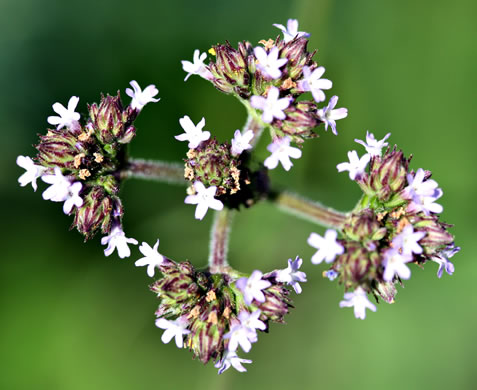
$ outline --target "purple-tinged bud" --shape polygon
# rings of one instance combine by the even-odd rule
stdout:
[[[230,147],[227,143],[219,144],[215,137],[201,143],[198,148],[189,150],[186,161],[184,175],[186,179],[192,182],[199,181],[206,187],[217,186],[216,196],[227,194],[233,195],[240,190],[240,179],[241,171],[237,168],[239,164],[238,156],[232,156]]]
[[[83,198],[83,204],[81,208],[76,208],[74,221],[72,227],[76,227],[79,232],[85,236],[85,240],[87,240],[95,235],[100,229],[104,235],[110,232],[112,217],[113,205],[114,201],[110,196],[106,194],[103,188],[99,186],[94,186]]]
[[[118,142],[121,144],[126,144],[130,143],[133,138],[134,138],[136,134],[136,130],[134,126],[133,127],[132,125],[127,128],[122,137],[118,139]]]
[[[101,101],[98,108],[93,108],[94,104],[90,108],[90,114],[96,130],[97,136],[101,143],[106,144],[111,144],[118,138],[122,137],[124,131],[123,110],[119,92],[117,96],[113,96],[107,95],[106,97],[102,96]]]
[[[119,192],[119,185],[116,179],[113,175],[104,175],[100,177],[99,177],[97,181],[98,185],[104,188],[104,189],[108,194],[115,195]]]
[[[288,108],[284,110],[286,117],[284,120],[277,120],[276,129],[283,132],[283,136],[287,135],[291,137],[294,142],[301,143],[306,139],[318,137],[318,135],[312,131],[321,123],[316,113],[316,103],[309,101],[302,101],[295,104],[291,104]]]
[[[413,225],[414,229],[418,229],[420,231],[426,232],[426,234],[419,242],[424,251],[427,256],[432,256],[436,254],[442,249],[451,245],[454,241],[453,235],[448,232],[447,229],[452,226],[439,221],[437,216],[428,216],[415,215],[409,216],[409,220]]]
[[[288,60],[286,67],[288,70],[288,74],[293,80],[297,80],[301,76],[304,66],[313,66],[312,58],[316,51],[312,53],[308,53],[307,50],[308,39],[304,37],[300,37],[286,43],[282,40],[278,45],[279,49],[281,50],[280,54],[280,58],[287,58]]]
[[[339,279],[345,285],[345,289],[356,289],[358,286],[368,284],[372,281],[378,279],[377,276],[378,268],[381,262],[379,254],[375,251],[370,251],[364,247],[359,242],[351,241],[344,241],[342,243],[345,248],[345,253],[337,257],[335,261],[336,267],[340,274]]]
[[[214,50],[216,55],[216,61],[210,63],[209,67],[214,79],[221,80],[220,87],[219,89],[233,91],[236,86],[243,88],[248,88],[250,80],[250,77],[247,71],[247,66],[246,59],[242,56],[241,52],[232,47],[228,41],[226,44],[214,46]],[[216,84],[213,79],[214,84]]]
[[[390,303],[394,303],[394,299],[397,293],[397,290],[393,282],[378,282],[375,287],[373,287],[372,291],[375,296],[378,297],[382,298],[385,302]]]
[[[264,321],[272,321],[280,323],[284,323],[284,316],[289,313],[289,308],[292,307],[290,298],[288,296],[290,291],[282,285],[278,284],[274,284],[263,291],[265,298],[265,302],[261,303],[257,303],[257,307],[261,310],[261,314],[260,319]]]
[[[75,169],[75,157],[82,154],[84,155],[87,151],[82,143],[78,141],[77,137],[73,133],[62,130],[48,130],[47,134],[40,137],[40,142],[36,147],[39,153],[37,154],[38,163],[45,167],[57,167],[73,170]]]
[[[355,241],[367,242],[370,241],[378,241],[385,237],[387,230],[386,228],[382,226],[372,209],[364,209],[356,213],[350,215],[344,225],[343,232],[348,239]]]
[[[195,271],[192,265],[188,262],[184,262],[176,265],[175,269],[171,267],[160,266],[161,272],[164,272],[164,277],[156,282],[151,286],[151,290],[155,292],[163,299],[167,297],[177,305],[188,302],[197,300],[199,296],[199,288],[195,282]]]

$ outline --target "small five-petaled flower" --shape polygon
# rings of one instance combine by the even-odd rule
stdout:
[[[134,79],[129,83],[133,88],[133,90],[129,88],[125,89],[126,94],[132,98],[131,105],[132,108],[141,111],[143,107],[147,104],[151,102],[157,102],[161,99],[157,98],[158,99],[154,98],[159,92],[155,85],[152,84],[148,86],[142,91],[138,83]]]
[[[208,208],[211,208],[215,210],[219,211],[223,209],[223,203],[219,200],[215,198],[217,187],[215,186],[211,186],[207,188],[199,181],[194,182],[194,186],[196,194],[192,195],[188,195],[185,199],[185,204],[196,204],[195,218],[201,220],[203,219],[207,212]]]
[[[155,267],[156,267],[162,264],[164,260],[164,256],[159,253],[158,254],[159,238],[152,249],[146,242],[143,242],[139,248],[140,252],[145,256],[139,259],[135,262],[135,266],[147,266],[147,273],[149,277],[153,277],[155,272]]]
[[[211,135],[209,131],[201,131],[205,125],[205,118],[202,118],[200,122],[196,126],[192,121],[189,116],[185,116],[178,120],[185,133],[175,136],[175,139],[182,141],[189,141],[188,146],[190,149],[194,149],[198,147],[202,141],[205,141],[209,139]]]

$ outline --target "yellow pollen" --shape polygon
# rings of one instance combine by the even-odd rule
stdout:
[[[272,39],[264,40],[263,39],[258,42],[263,45],[267,50],[271,49],[275,44],[273,40]]]
[[[208,52],[210,54],[214,56],[216,56],[216,52],[214,48],[213,47],[209,49]]]
[[[188,318],[197,318],[199,316],[200,312],[200,310],[198,306],[195,306],[188,315]]]
[[[215,325],[218,323],[217,315],[215,311],[214,311],[210,313],[207,320],[208,323],[211,323]]]
[[[215,298],[217,298],[215,293],[214,290],[210,290],[207,294],[206,297],[206,301],[210,303],[211,302],[215,300],[217,299]]]
[[[79,168],[80,164],[81,166],[81,161],[85,156],[85,154],[83,153],[78,153],[74,158],[74,162],[73,164],[75,168]]]
[[[284,81],[282,85],[282,88],[285,89],[289,89],[297,87],[296,86],[296,84],[290,77]]]
[[[79,171],[79,175],[80,179],[84,180],[88,177],[92,175],[91,174],[89,170],[87,169],[82,169]]]
[[[186,191],[187,194],[190,195],[194,195],[196,194],[196,190],[195,190],[194,186],[189,186]]]
[[[103,162],[104,158],[100,153],[94,153],[93,155],[95,158],[95,162],[99,163]]]
[[[226,307],[223,312],[223,317],[226,317],[224,318],[229,319],[231,311],[229,307]]]

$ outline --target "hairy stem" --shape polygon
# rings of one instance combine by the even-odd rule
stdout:
[[[129,160],[126,166],[120,173],[121,179],[128,178],[136,178],[148,180],[154,180],[174,184],[187,185],[188,183],[184,178],[184,168],[183,164],[173,162],[151,161],[139,159],[129,159]]]
[[[347,214],[322,205],[319,203],[308,200],[290,192],[279,192],[271,196],[269,200],[275,203],[282,210],[323,226],[337,229],[341,229],[347,217]]]
[[[210,239],[209,260],[208,259],[210,273],[227,273],[229,268],[227,260],[228,244],[228,240],[232,218],[234,211],[225,208],[220,211],[216,211],[213,225],[211,231]]]
[[[263,124],[257,115],[255,109],[249,106],[248,103],[243,102],[247,110],[248,117],[246,122],[242,130],[242,134],[249,130],[253,130],[254,136],[250,143],[254,148],[259,140],[264,128]]]

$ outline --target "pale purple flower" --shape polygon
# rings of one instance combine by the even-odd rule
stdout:
[[[221,374],[225,371],[232,366],[235,369],[240,372],[244,372],[248,371],[242,366],[242,363],[252,363],[252,360],[244,359],[239,358],[235,351],[226,350],[221,360],[217,362],[214,366],[219,369],[217,374]]]
[[[132,98],[131,104],[130,104],[133,109],[137,109],[139,112],[147,104],[151,102],[157,102],[160,100],[159,98],[155,99],[154,96],[156,96],[159,92],[155,85],[152,84],[148,86],[142,91],[140,87],[136,81],[132,80],[130,84],[133,88],[133,90],[129,88],[125,89],[126,94]]]
[[[438,253],[436,256],[431,257],[431,260],[437,263],[439,266],[437,273],[438,278],[441,278],[444,270],[450,275],[452,275],[455,269],[453,263],[449,261],[449,258],[453,257],[454,254],[460,251],[460,247],[456,247],[452,245]]]
[[[62,174],[59,167],[55,167],[53,175],[45,175],[41,176],[42,180],[51,185],[42,194],[43,199],[58,202],[64,202],[63,208],[64,214],[69,214],[74,206],[81,207],[83,203],[83,199],[78,195],[82,188],[82,184],[78,182],[71,183],[69,179]]]
[[[297,256],[295,260],[289,259],[287,269],[279,270],[276,277],[277,281],[285,283],[292,286],[297,294],[299,294],[303,291],[299,283],[300,282],[305,282],[307,281],[305,272],[298,271],[302,264],[302,259]]]
[[[323,275],[331,281],[333,281],[337,278],[339,274],[334,270],[328,270],[323,273]]]
[[[212,74],[204,63],[205,58],[206,59],[207,55],[204,51],[201,55],[199,49],[195,49],[193,56],[193,62],[188,61],[184,60],[181,61],[182,65],[184,71],[188,73],[183,81],[186,81],[192,75],[198,75],[203,78],[209,80],[214,79]]]
[[[279,100],[279,89],[273,86],[269,88],[267,98],[260,96],[252,95],[250,102],[252,107],[263,111],[261,118],[266,123],[271,123],[275,118],[283,120],[287,117],[284,111],[289,105],[291,101],[289,97],[281,98]]]
[[[303,79],[298,82],[298,88],[304,91],[310,91],[312,95],[316,102],[321,102],[325,100],[325,93],[321,90],[326,90],[332,88],[332,82],[327,79],[321,79],[321,76],[325,73],[325,68],[321,66],[311,71],[310,67],[304,65],[303,70]]]
[[[309,33],[298,31],[298,21],[295,19],[288,19],[287,23],[287,27],[286,27],[281,24],[273,24],[273,26],[279,28],[283,33],[283,39],[285,43],[289,42],[295,38],[296,37],[300,38],[301,37],[309,37],[310,35]]]
[[[362,140],[356,139],[354,141],[364,146],[368,154],[372,156],[381,156],[382,152],[382,149],[389,145],[385,141],[390,137],[391,133],[386,134],[382,140],[376,140],[374,134],[367,131],[366,136],[366,142]]]
[[[248,150],[252,148],[252,146],[250,143],[254,136],[254,132],[251,130],[247,130],[243,135],[240,130],[235,130],[234,137],[231,141],[231,153],[235,156],[239,156],[244,150]]]
[[[183,337],[191,332],[187,328],[186,330],[188,324],[187,320],[180,317],[173,321],[162,318],[156,320],[155,324],[157,327],[165,330],[161,338],[162,342],[166,344],[170,342],[174,337],[177,348],[183,348]]]
[[[61,103],[57,102],[52,106],[54,111],[60,116],[49,116],[47,119],[48,123],[52,125],[56,125],[58,130],[64,127],[68,127],[72,129],[76,129],[79,128],[79,124],[80,114],[75,111],[80,98],[76,96],[72,96],[69,100],[67,109]]]
[[[423,169],[419,168],[413,177],[412,173],[407,175],[408,186],[402,191],[402,197],[411,201],[407,207],[407,211],[412,212],[424,212],[427,216],[431,213],[440,213],[444,210],[441,205],[434,202],[441,197],[443,193],[436,181],[429,179],[425,180],[426,173]]]
[[[265,159],[264,164],[268,169],[273,169],[277,167],[279,162],[280,162],[285,170],[289,171],[293,165],[289,157],[296,159],[300,158],[302,154],[301,150],[295,147],[290,146],[291,139],[287,136],[282,138],[276,138],[272,143],[267,146],[268,151],[272,153],[270,156]]]
[[[327,229],[323,237],[316,233],[312,232],[308,238],[306,243],[319,250],[311,257],[311,262],[314,264],[320,264],[324,259],[326,263],[330,263],[334,261],[336,256],[344,253],[344,248],[337,240],[337,232],[332,229]]]
[[[413,256],[408,254],[400,253],[398,249],[391,248],[384,252],[382,264],[384,268],[383,280],[389,282],[393,280],[396,274],[402,279],[409,279],[411,275],[411,271],[405,264],[413,260]]]
[[[267,288],[271,286],[270,282],[266,280],[262,280],[263,275],[261,271],[257,270],[252,272],[249,278],[244,277],[237,280],[236,283],[237,288],[242,291],[245,303],[248,305],[250,305],[254,299],[261,303],[265,302],[265,297],[262,290]]]
[[[27,171],[18,178],[18,182],[22,188],[30,183],[31,183],[32,187],[36,192],[37,186],[36,180],[41,177],[44,172],[47,168],[35,164],[33,160],[29,157],[21,156],[21,155],[17,157],[16,162],[17,165],[26,170]]]
[[[82,187],[82,183],[78,182],[74,182],[69,186],[67,198],[65,200],[63,206],[63,211],[65,214],[69,214],[74,206],[78,208],[82,206],[83,204],[83,200],[79,195],[80,190],[81,192]]]
[[[199,181],[194,182],[194,187],[197,193],[194,195],[188,195],[185,199],[185,204],[197,204],[195,212],[195,218],[201,220],[203,219],[209,208],[219,211],[223,209],[223,203],[219,200],[214,198],[217,188],[216,186],[211,186],[207,188]]]
[[[239,314],[239,322],[234,323],[231,327],[229,332],[222,337],[225,339],[230,339],[228,346],[228,350],[234,352],[236,351],[239,345],[245,352],[249,352],[251,348],[251,344],[257,341],[257,329],[264,330],[266,329],[266,324],[258,319],[262,311],[256,310],[251,313],[243,309]]]
[[[366,167],[370,160],[371,157],[368,153],[359,158],[357,152],[354,150],[348,152],[349,162],[344,162],[337,165],[338,172],[349,171],[349,176],[351,180],[357,180],[364,174]]]
[[[109,235],[106,236],[101,239],[101,245],[108,245],[104,252],[105,256],[111,255],[116,248],[120,258],[130,257],[131,253],[128,244],[138,245],[138,241],[132,238],[127,238],[120,225],[113,227]]]
[[[149,277],[153,277],[155,272],[155,268],[162,264],[164,260],[164,256],[158,253],[159,238],[152,249],[146,242],[143,242],[139,248],[140,252],[145,256],[139,259],[135,262],[135,266],[147,266],[147,273]]]
[[[369,309],[374,312],[376,312],[376,306],[370,302],[364,289],[359,287],[353,292],[349,292],[344,294],[344,300],[339,303],[339,307],[354,307],[354,313],[355,317],[364,320],[366,316],[365,310]]]
[[[333,134],[337,135],[336,124],[336,120],[345,118],[348,114],[348,110],[345,108],[333,109],[336,105],[338,100],[338,96],[334,95],[330,100],[328,106],[322,109],[318,109],[317,114],[322,121],[324,122],[325,126],[325,130],[327,130],[328,126],[332,126],[331,127]]]
[[[408,255],[412,256],[413,253],[417,254],[421,254],[423,251],[422,247],[417,243],[427,234],[422,231],[416,231],[415,233],[413,226],[408,223],[400,233],[393,238],[392,243],[392,247],[397,250],[404,255]]]
[[[256,63],[257,68],[261,71],[264,76],[273,79],[277,79],[281,77],[280,67],[287,63],[288,59],[284,58],[279,59],[279,50],[276,46],[272,47],[268,54],[264,48],[259,46],[254,48],[254,53],[257,60]]]
[[[185,133],[175,136],[175,140],[176,139],[180,141],[189,141],[188,146],[190,149],[194,149],[198,147],[202,141],[205,141],[209,139],[211,135],[209,131],[201,131],[205,125],[205,118],[202,118],[200,122],[196,126],[192,121],[189,116],[185,116],[179,120],[180,124],[183,129]]]

